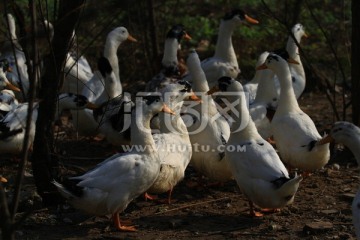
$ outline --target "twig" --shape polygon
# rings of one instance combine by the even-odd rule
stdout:
[[[196,203],[183,206],[171,209],[166,211],[160,212],[155,213],[154,215],[158,215],[170,212],[176,211],[187,208],[193,207],[199,205],[206,204],[219,201],[227,199],[231,199],[228,197],[222,197],[224,198],[220,198],[216,199],[203,202]]]

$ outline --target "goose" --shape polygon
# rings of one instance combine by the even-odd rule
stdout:
[[[109,100],[121,95],[123,90],[119,76],[118,58],[116,53],[118,48],[124,41],[128,40],[134,42],[138,41],[134,37],[129,34],[128,30],[124,27],[117,27],[108,34],[104,49],[104,56],[100,58],[99,57],[98,66],[99,71],[95,71],[93,77],[88,81],[81,94],[88,98],[90,102],[100,105]],[[76,113],[72,112],[74,125],[80,135],[89,136],[97,135],[99,124],[94,120],[92,111],[85,110],[83,111],[77,111]],[[103,64],[106,60],[103,59],[106,58],[109,62],[111,67],[111,71],[107,64]],[[106,72],[112,72],[106,77]]]
[[[329,134],[318,142],[319,145],[321,145],[334,141],[341,143],[348,147],[351,150],[355,157],[359,166],[360,166],[360,128],[349,122],[343,121],[338,122],[334,123]],[[360,238],[360,188],[356,194],[353,200],[352,205],[352,216],[353,224],[355,228],[355,232],[358,240]]]
[[[22,151],[26,125],[26,120],[29,106],[27,102],[16,105],[17,107],[7,113],[4,118],[0,120],[0,153],[5,154],[5,153],[12,154],[18,154]],[[58,96],[58,107],[60,112],[64,108],[74,109],[91,108],[96,108],[97,106],[91,103],[83,96],[73,94],[69,94],[63,93]],[[30,135],[29,133],[30,147],[34,139],[35,133],[35,126],[37,118],[39,102],[34,102],[30,126]]]
[[[189,40],[191,39],[190,35],[186,32],[184,26],[180,24],[176,24],[167,33],[164,45],[164,52],[162,60],[162,66],[161,71],[148,82],[146,86],[145,91],[150,92],[155,92],[159,90],[167,84],[175,82],[181,78],[180,74],[179,65],[177,54],[180,47],[181,39]]]
[[[6,59],[9,63],[9,64],[13,71],[6,73],[8,79],[12,84],[12,85],[16,86],[21,89],[22,92],[16,93],[16,98],[22,101],[26,99],[29,88],[29,79],[28,75],[25,55],[16,35],[16,26],[14,17],[10,14],[6,15],[9,29],[8,36],[9,41],[4,44],[1,50],[2,55],[1,56],[2,59]],[[13,50],[12,44],[15,46]]]
[[[175,113],[173,116],[162,113],[159,114],[159,133],[152,134],[159,153],[161,163],[161,167],[159,175],[154,183],[147,191],[145,198],[153,197],[147,193],[154,194],[169,192],[167,202],[171,204],[171,194],[173,189],[184,177],[186,169],[190,161],[192,154],[192,148],[188,132],[185,124],[180,115],[184,101],[185,100],[200,101],[200,99],[195,96],[191,89],[191,85],[185,81],[179,80],[177,83],[169,84],[165,86],[160,92],[165,102]]]
[[[188,110],[183,117],[190,117],[191,121],[186,120],[193,151],[191,161],[191,165],[196,171],[214,181],[221,183],[232,179],[232,173],[227,163],[224,159],[224,154],[223,147],[226,143],[230,134],[230,128],[228,123],[224,117],[218,112],[216,105],[212,97],[205,94],[209,89],[205,74],[201,67],[201,63],[198,55],[196,51],[192,50],[187,59],[187,65],[189,73],[193,80],[192,84],[194,92],[200,95],[203,102],[192,107],[188,107]]]
[[[237,81],[229,77],[223,77],[218,80],[219,84],[211,89],[208,93],[211,94],[216,91],[228,92],[232,95],[226,95],[230,102],[237,103],[235,107],[236,112],[232,112],[233,122],[229,139],[225,147],[225,159],[229,164],[235,179],[242,193],[248,198],[250,205],[250,214],[253,216],[261,216],[262,214],[255,211],[253,207],[254,203],[262,208],[278,209],[286,206],[294,201],[294,197],[301,181],[302,177],[296,175],[291,179],[288,172],[275,150],[271,145],[260,136],[248,111],[242,85]]]
[[[293,90],[290,70],[288,64],[289,61],[296,65],[296,61],[291,59],[288,55],[279,56],[279,55],[271,53],[266,60],[266,62],[257,69],[270,69],[278,76],[281,88],[278,106],[271,123],[271,127],[276,146],[284,163],[288,165],[291,168],[298,168],[306,172],[314,171],[321,168],[326,165],[330,157],[330,153],[328,145],[318,145],[315,143],[321,139],[321,138],[312,119],[305,113],[300,108]]]
[[[145,101],[137,100],[136,107],[132,115],[131,138],[134,144],[143,147],[143,151],[139,151],[138,148],[134,148],[128,152],[115,154],[98,165],[95,168],[80,176],[70,178],[67,182],[61,183],[54,181],[55,185],[63,196],[75,207],[88,213],[96,215],[104,215],[111,214],[116,228],[122,231],[136,231],[135,226],[127,226],[120,223],[119,213],[123,211],[131,201],[147,190],[154,182],[159,174],[160,168],[160,158],[151,133],[150,124],[150,120],[156,113],[163,112],[173,113],[160,99],[158,96],[148,96],[143,98]]]
[[[206,59],[202,61],[201,65],[206,75],[207,80],[210,88],[217,84],[217,79],[223,76],[227,76],[235,78],[239,75],[240,71],[236,55],[233,47],[232,40],[232,35],[235,29],[244,22],[255,24],[259,23],[257,20],[250,17],[243,11],[239,9],[236,9],[232,11],[225,14],[221,21],[214,56]],[[185,80],[193,81],[189,75]]]
[[[15,96],[14,92],[11,90],[5,89],[0,91],[0,119],[1,119],[10,111],[16,108],[19,103]]]

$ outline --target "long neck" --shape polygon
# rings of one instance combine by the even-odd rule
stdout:
[[[270,101],[271,103],[272,99],[271,99],[276,93],[276,89],[274,79],[274,72],[268,69],[264,69],[266,70],[259,70],[255,73],[260,74],[259,79],[260,80],[258,85],[256,97],[254,101],[254,103],[266,102]]]
[[[178,46],[179,48],[179,43],[177,39],[175,38],[168,38],[165,40],[164,53],[162,60],[162,63],[164,67],[173,66],[178,64],[177,54]]]
[[[290,57],[294,59],[295,60],[300,60],[299,54],[298,47],[292,36],[290,35],[287,42],[286,49]],[[300,44],[301,38],[301,37],[297,35],[299,34],[295,34],[294,36],[297,42]]]
[[[138,107],[133,111],[132,115],[131,130],[131,144],[133,145],[146,146],[145,151],[150,153],[154,151],[155,149],[155,144],[151,134],[150,122],[151,116],[147,114],[143,114],[143,110],[140,108],[142,107]]]
[[[235,52],[233,47],[232,40],[232,36],[235,26],[236,25],[229,21],[222,21],[220,25],[219,32],[217,40],[216,48],[214,57],[219,58],[226,61],[231,63],[237,66],[238,64]]]
[[[115,73],[116,78],[120,81],[119,66],[118,60],[117,51],[121,43],[120,41],[116,41],[110,36],[106,39],[106,43],[104,49],[104,57],[106,57],[109,61],[114,73]]]
[[[295,41],[292,36],[289,36],[289,38],[287,44],[286,49],[289,54],[290,57],[298,62],[300,64],[289,64],[290,70],[292,72],[294,72],[304,78],[305,78],[305,72],[300,58],[299,51],[298,47]],[[300,44],[301,38],[302,37],[297,34],[294,35],[294,36],[297,42]]]
[[[200,93],[204,93],[210,90],[209,89],[209,88],[207,80],[205,74],[201,68],[200,64],[197,69],[195,69],[192,71],[190,71],[191,78],[193,79],[192,86],[192,88],[195,93],[199,92]]]
[[[106,74],[105,83],[105,89],[107,96],[109,100],[117,97],[121,95],[122,93],[122,87],[121,83],[116,77],[114,72],[109,73],[111,74]]]
[[[293,89],[292,84],[292,80],[289,68],[285,67],[286,68],[282,68],[275,74],[277,74],[279,79],[281,91],[280,92],[279,103],[277,111],[282,112],[287,112],[296,111],[300,109]]]
[[[235,138],[238,140],[245,140],[252,139],[256,137],[258,139],[259,135],[255,126],[255,125],[250,116],[249,113],[245,97],[245,94],[241,93],[240,98],[239,97],[235,97],[229,98],[230,102],[239,101],[235,108],[237,111],[233,112],[231,116],[233,117],[234,122],[231,127],[231,138]]]

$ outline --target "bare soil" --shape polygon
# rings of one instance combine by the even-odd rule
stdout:
[[[120,232],[114,228],[109,218],[89,216],[67,205],[45,208],[41,206],[41,199],[36,193],[31,172],[31,165],[27,168],[18,217],[29,209],[34,209],[25,222],[21,225],[16,234],[17,239],[355,239],[354,230],[351,218],[351,204],[353,197],[359,186],[359,171],[351,153],[333,145],[332,158],[328,165],[303,180],[293,204],[276,213],[267,214],[259,218],[250,217],[248,203],[244,195],[240,193],[235,182],[229,182],[221,186],[210,186],[206,178],[199,176],[190,166],[186,172],[186,178],[173,190],[173,200],[171,204],[152,201],[147,201],[141,196],[131,203],[121,215],[121,219],[130,221],[137,226],[138,232]],[[78,174],[90,168],[110,155],[112,150],[105,142],[97,142],[85,139],[74,141],[60,140],[58,146],[62,156],[61,163],[66,173],[72,175]],[[329,103],[321,93],[304,94],[300,101],[302,107],[314,120],[320,131],[328,129],[334,120]],[[10,197],[13,193],[13,185],[17,164],[9,160],[1,160],[0,165],[0,171],[9,181],[6,185],[7,193]],[[195,188],[189,188],[187,185],[190,181],[204,183]],[[166,194],[158,196],[166,200]]]

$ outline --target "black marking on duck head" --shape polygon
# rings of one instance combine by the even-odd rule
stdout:
[[[159,102],[161,100],[160,96],[157,96],[151,95],[149,96],[144,96],[143,98],[148,106],[149,105],[150,105],[155,102]]]
[[[179,80],[177,83],[181,85],[184,85],[184,89],[181,90],[181,92],[191,92],[192,88],[191,82],[190,84],[188,81],[184,80]]]
[[[231,84],[232,80],[232,78],[227,76],[224,76],[218,79],[218,85],[220,90],[225,92],[226,91],[227,91],[228,86]]]
[[[307,149],[309,152],[313,150],[312,149],[316,146],[317,140],[313,140],[308,143],[310,144],[300,146],[303,147],[307,147]]]
[[[230,12],[226,13],[224,17],[223,16],[223,20],[230,20],[234,18],[234,17],[238,17],[242,20],[246,19],[245,18],[245,12],[243,10],[237,9],[235,9]]]
[[[108,59],[104,57],[100,57],[98,61],[98,68],[102,76],[104,77],[107,75],[105,74],[110,74],[113,70]]]
[[[175,38],[180,42],[182,38],[186,35],[186,32],[184,26],[181,24],[176,24],[178,25],[174,25],[168,32],[166,36],[166,38]]]

